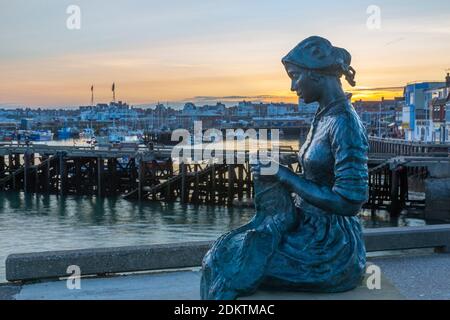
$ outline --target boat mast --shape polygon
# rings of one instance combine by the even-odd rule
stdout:
[[[112,86],[113,100],[114,104],[116,102],[115,91],[115,83],[113,82]]]
[[[91,105],[93,111],[94,108],[94,85],[91,85]],[[92,118],[91,116],[89,120],[90,126],[90,134],[92,134],[93,133],[92,128]]]

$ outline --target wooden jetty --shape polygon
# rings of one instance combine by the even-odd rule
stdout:
[[[0,145],[0,190],[6,191],[13,190],[34,193],[49,193],[63,195],[72,194],[76,195],[119,196],[129,199],[156,201],[180,201],[184,203],[202,203],[226,205],[233,205],[234,200],[241,201],[253,198],[253,184],[247,152],[243,162],[234,161],[235,165],[201,161],[176,164],[171,157],[172,147],[154,145],[150,148],[146,147],[124,148],[116,147],[100,148],[84,147],[13,144]],[[395,152],[406,149],[388,149],[393,147],[371,149],[369,164],[369,200],[365,206],[369,208],[387,208],[396,213],[406,206],[424,206],[424,200],[409,199],[410,183],[412,179],[423,181],[428,177],[429,167],[444,162],[449,163],[448,151],[445,157],[446,145],[434,146],[417,150],[422,156],[396,156]],[[281,148],[280,155],[293,171],[300,173],[301,169],[296,156],[297,151],[290,148]],[[371,139],[371,144],[382,142]],[[429,155],[424,157],[422,151]]]
[[[139,176],[143,182],[144,178],[138,169],[140,164],[154,159],[154,153],[144,148],[98,148],[82,147],[15,144],[0,145],[0,190],[22,190],[26,192],[40,192],[64,194],[91,195],[103,196],[108,195],[119,195],[133,190],[138,184]]]
[[[131,149],[60,146],[13,144],[0,145],[0,190],[7,191],[12,190],[36,193],[41,193],[108,196],[122,196],[128,199],[167,201],[179,200],[188,203],[205,203],[231,205],[234,199],[251,198],[253,191],[248,152],[240,163],[237,159],[239,154],[235,154],[235,164],[219,164],[204,161],[176,164],[172,161],[171,154],[172,148],[165,146],[142,147]],[[296,150],[281,148],[280,154],[295,156]]]
[[[399,213],[402,208],[407,207],[423,207],[425,204],[425,199],[415,199],[409,197],[409,192],[412,184],[417,185],[422,185],[423,190],[425,180],[429,178],[430,167],[442,164],[448,165],[450,160],[449,156],[450,144],[441,144],[418,142],[410,142],[404,140],[369,137],[370,150],[369,171],[369,200],[365,207],[372,208],[386,208],[392,213]]]

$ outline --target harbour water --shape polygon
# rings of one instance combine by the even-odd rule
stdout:
[[[254,212],[254,208],[231,208],[203,205],[199,206],[176,203],[144,202],[140,204],[117,198],[78,197],[74,196],[61,197],[54,195],[37,195],[12,192],[0,193],[0,283],[5,281],[5,259],[9,254],[55,250],[141,245],[206,240],[214,240],[220,235],[249,221]],[[364,211],[360,218],[365,227],[401,226],[424,225],[426,221],[406,215],[394,220],[386,212],[380,211],[372,218],[370,212]]]

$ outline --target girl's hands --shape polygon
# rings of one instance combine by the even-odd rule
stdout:
[[[258,161],[257,160],[257,164],[251,165],[251,171],[255,180],[264,181],[272,181],[276,180],[279,181],[284,182],[289,179],[285,179],[290,175],[295,174],[288,168],[279,164],[279,163],[272,161],[265,163]],[[273,169],[276,168],[276,170]]]
[[[272,181],[277,178],[277,175],[271,174],[272,175],[264,174],[264,170],[261,169],[265,168],[269,168],[271,165],[271,163],[264,164],[259,161],[255,164],[251,164],[251,172],[255,181]]]

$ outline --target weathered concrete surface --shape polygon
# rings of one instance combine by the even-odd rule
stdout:
[[[425,180],[425,197],[426,201],[425,212],[425,216],[427,219],[442,220],[450,220],[450,178],[431,178]]]
[[[417,299],[421,300],[436,299],[443,299],[450,300],[450,254],[420,254],[416,255],[410,255],[378,257],[370,260],[381,268],[382,273],[399,291],[404,296],[408,299]]]
[[[338,294],[320,294],[285,292],[273,292],[261,291],[252,296],[244,299],[264,300],[268,299],[281,300],[323,300],[328,299],[337,300],[410,299],[450,299],[450,254],[416,253],[408,254],[374,257],[369,258],[370,263],[379,266],[382,274],[381,285],[381,290],[369,290],[364,285],[364,280],[360,287],[352,291]],[[20,300],[35,299],[59,299],[72,300],[83,299],[87,300],[146,299],[151,300],[155,299],[194,300],[199,299],[199,289],[200,275],[199,268],[196,269],[161,273],[142,274],[104,278],[87,278],[81,280],[81,290],[69,290],[66,286],[66,281],[57,281],[44,283],[28,284],[20,286],[0,286],[0,299],[16,299]]]
[[[450,178],[450,164],[447,160],[442,162],[431,165],[428,165],[428,169],[429,177],[438,179],[445,178]]]
[[[158,245],[111,248],[76,250],[23,254],[14,254],[7,257],[6,264],[6,277],[8,281],[29,280],[62,277],[67,276],[67,266],[76,265],[80,267],[82,275],[144,271],[201,266],[202,258],[213,242],[193,242],[189,243]],[[418,248],[431,248],[436,247],[449,249],[450,245],[450,225],[435,225],[437,226],[370,229],[365,230],[364,235],[367,251],[377,251]]]
[[[21,286],[17,285],[0,285],[0,300],[14,300],[14,296],[20,292],[21,288]]]
[[[58,299],[69,300],[114,300],[118,299],[129,300],[199,300],[200,273],[197,269],[192,271],[181,271],[164,273],[127,276],[108,278],[87,279],[81,280],[81,290],[68,290],[65,281],[60,281],[27,285],[23,286],[20,292],[13,297],[18,300],[54,300]],[[266,292],[262,291],[253,296],[242,299],[263,300],[345,300],[404,299],[397,289],[386,280],[382,280],[384,287],[380,290],[369,290],[363,285],[353,291],[335,294],[319,294],[288,292]]]
[[[193,243],[187,243],[144,246],[134,246],[111,248],[104,248],[77,250],[57,251],[40,253],[18,254],[11,254],[6,260],[6,277],[7,281],[42,279],[68,276],[67,269],[70,265],[75,265],[79,266],[83,275],[115,273],[164,269],[190,267],[199,266],[204,255],[210,246],[210,242],[197,242]]]
[[[104,278],[81,279],[81,290],[69,290],[66,285],[66,281],[59,281],[27,285],[23,286],[19,294],[14,297],[18,300],[190,300],[199,299],[199,291],[200,275],[199,271],[180,271],[178,272],[133,275]]]
[[[398,289],[393,285],[382,275],[381,282],[381,290],[369,290],[367,286],[367,274],[360,286],[354,290],[341,293],[332,293],[314,294],[310,293],[274,291],[260,291],[252,296],[239,299],[241,300],[405,300],[404,296],[400,293]]]
[[[445,252],[450,246],[450,225],[446,225],[431,225],[416,227],[397,227],[374,229],[368,229],[364,230],[364,236],[367,252],[379,251],[425,248],[438,248]]]

